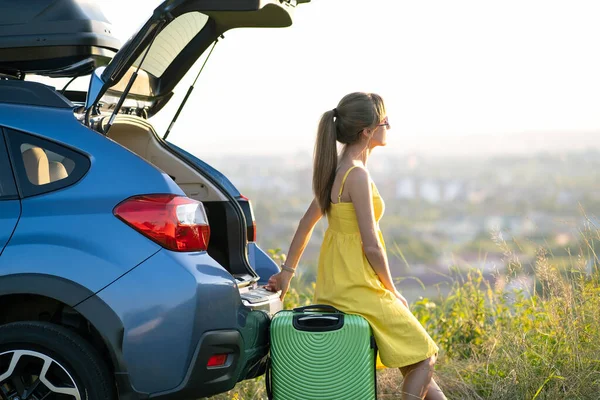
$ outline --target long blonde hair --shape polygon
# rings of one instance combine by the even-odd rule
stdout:
[[[363,130],[367,128],[374,128],[386,115],[383,99],[378,95],[373,93],[355,92],[347,95],[342,98],[335,109],[327,111],[321,117],[318,128],[314,152],[313,178],[312,182],[314,195],[323,213],[327,213],[331,206],[330,198],[338,163],[337,141],[347,146],[358,141]]]

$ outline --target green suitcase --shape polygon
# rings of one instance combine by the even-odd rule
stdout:
[[[279,400],[375,400],[377,396],[375,366],[377,350],[369,323],[361,316],[342,313],[333,307],[326,305],[313,305],[290,310],[279,311],[273,318],[270,327],[271,348],[270,353],[270,365],[267,372],[267,389],[270,399]]]

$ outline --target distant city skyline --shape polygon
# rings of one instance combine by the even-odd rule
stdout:
[[[297,8],[293,27],[281,29],[242,29],[228,32],[216,48],[169,139],[197,154],[253,152],[257,154],[311,152],[320,113],[334,107],[343,94],[358,90],[379,92],[386,99],[391,125],[388,148],[393,152],[461,153],[479,137],[482,151],[507,149],[560,148],[569,142],[570,135],[582,136],[594,143],[600,142],[600,54],[595,50],[600,33],[600,25],[596,23],[600,3],[588,0],[575,3],[511,0],[494,3],[473,1],[393,2],[382,0],[314,0]],[[98,0],[114,28],[113,33],[124,42],[150,14],[160,0]],[[160,133],[164,131],[198,69],[197,64],[176,90],[174,98],[153,121]],[[542,143],[526,144],[530,136],[543,137],[545,131],[564,144]],[[505,143],[501,137],[522,139],[523,143]]]

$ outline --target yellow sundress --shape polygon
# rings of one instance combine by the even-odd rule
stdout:
[[[328,225],[320,251],[314,301],[318,304],[330,304],[344,313],[362,315],[371,325],[379,351],[377,363],[378,368],[397,368],[417,363],[438,353],[438,347],[417,319],[393,294],[385,288],[368,261],[364,252],[355,210],[352,202],[340,202],[344,184],[349,173],[357,166],[353,166],[344,174],[338,197],[338,203],[332,203],[328,216]],[[385,244],[378,223],[384,213],[384,203],[374,184],[372,183],[374,212],[379,240],[385,250]]]

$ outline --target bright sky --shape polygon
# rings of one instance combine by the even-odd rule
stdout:
[[[471,135],[527,134],[533,132],[600,131],[600,25],[597,21],[600,10],[600,1],[505,0],[497,1],[314,0],[298,7],[293,27],[282,29],[240,29],[225,34],[225,40],[218,44],[169,139],[200,155],[204,152],[228,153],[249,151],[255,153],[290,153],[312,150],[317,123],[321,113],[334,107],[344,94],[354,91],[373,91],[385,98],[392,127],[388,147],[396,151],[426,148],[438,138]],[[142,24],[160,0],[98,0],[114,27],[114,32],[123,42]],[[173,100],[153,121],[163,133],[179,102]],[[181,99],[188,87],[180,85],[176,93]],[[197,74],[198,64],[188,76]],[[455,146],[465,146],[458,138]]]

